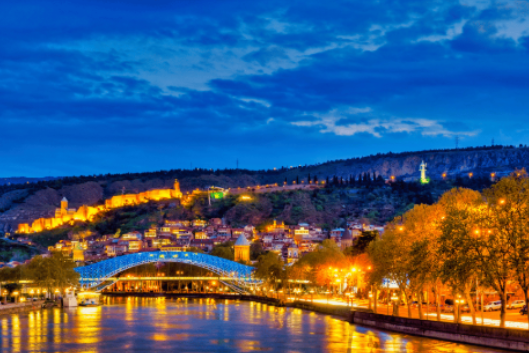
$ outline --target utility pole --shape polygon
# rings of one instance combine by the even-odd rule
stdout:
[[[459,141],[459,137],[457,134],[455,137],[455,147],[457,151],[458,148]]]
[[[492,141],[491,144],[493,148],[495,144],[494,142],[494,138],[492,138]]]
[[[236,164],[236,170],[240,169],[239,168],[239,161],[237,157]]]

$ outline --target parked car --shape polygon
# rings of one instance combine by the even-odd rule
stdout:
[[[500,310],[501,308],[501,300],[496,301],[490,302],[484,306],[484,312],[488,312],[491,311]]]
[[[448,305],[446,304],[441,306],[441,312],[446,313],[453,313],[454,311],[454,306],[452,305]]]
[[[527,305],[524,305],[522,309],[520,310],[520,314],[522,315],[526,315],[528,311],[528,309]]]
[[[511,303],[507,305],[508,310],[509,309],[522,308],[525,306],[525,301],[523,300],[516,300]]]

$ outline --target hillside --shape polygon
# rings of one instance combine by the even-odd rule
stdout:
[[[440,180],[443,173],[447,173],[447,180],[455,180],[457,176],[465,176],[471,171],[475,176],[488,175],[492,172],[502,175],[514,170],[526,167],[529,163],[529,151],[528,147],[496,146],[453,150],[408,152],[396,154],[390,153],[344,160],[332,161],[317,165],[279,168],[275,170],[208,170],[204,169],[184,170],[173,170],[143,173],[115,174],[72,177],[21,184],[0,185],[0,232],[11,232],[20,223],[26,223],[38,218],[52,216],[62,197],[68,198],[71,207],[78,207],[83,204],[92,205],[101,204],[107,198],[120,193],[136,193],[155,188],[170,187],[175,178],[179,179],[182,191],[185,193],[197,188],[205,188],[212,185],[223,187],[242,187],[270,183],[282,183],[286,180],[290,183],[297,178],[307,180],[308,176],[322,180],[335,177],[347,179],[364,173],[385,178],[392,176],[404,180],[416,180],[419,176],[419,165],[423,159],[428,164],[427,173],[430,178]]]
[[[456,186],[462,186],[480,189],[491,185],[490,180],[477,178],[472,180],[459,179],[455,182],[445,181],[435,181],[425,185],[414,182],[397,181],[389,185],[382,181],[331,184],[325,188],[311,190],[307,189],[265,193],[246,193],[252,198],[246,201],[235,195],[229,195],[222,199],[213,201],[210,207],[206,195],[198,196],[188,204],[182,205],[178,199],[153,202],[116,209],[101,214],[91,223],[78,222],[73,226],[66,225],[59,228],[31,235],[31,240],[44,247],[55,244],[59,240],[73,237],[82,232],[96,235],[113,234],[120,230],[122,234],[133,230],[142,231],[153,225],[163,225],[165,220],[184,220],[222,218],[226,224],[236,227],[247,225],[255,225],[259,230],[274,220],[283,221],[288,225],[294,225],[303,222],[318,225],[327,230],[338,227],[344,227],[347,222],[355,221],[380,225],[420,203],[432,204],[446,190]]]

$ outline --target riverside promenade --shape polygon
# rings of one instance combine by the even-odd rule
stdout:
[[[20,303],[8,303],[0,305],[0,315],[24,312],[40,309],[41,308],[43,303],[44,303],[44,300],[41,300],[37,301],[31,301]]]
[[[377,314],[366,308],[345,306],[296,300],[292,301],[285,301],[274,298],[251,295],[246,295],[215,293],[156,293],[134,292],[109,292],[103,294],[112,297],[126,297],[130,296],[139,297],[191,298],[205,298],[238,300],[259,302],[275,306],[284,306],[336,316],[351,323],[361,326],[373,327],[377,329],[449,341],[517,351],[529,351],[529,330],[510,328],[502,328],[487,326],[478,326],[462,323],[443,322],[428,320],[423,320]]]

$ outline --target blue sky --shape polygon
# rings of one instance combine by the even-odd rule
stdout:
[[[240,167],[255,169],[314,163],[377,153],[454,147],[455,136],[459,136],[461,146],[490,144],[493,137],[497,144],[526,144],[529,138],[529,0],[499,1],[230,1],[44,1],[4,1],[0,5],[0,158],[2,166],[0,176],[71,175],[197,167],[215,168],[234,167],[238,158]]]

